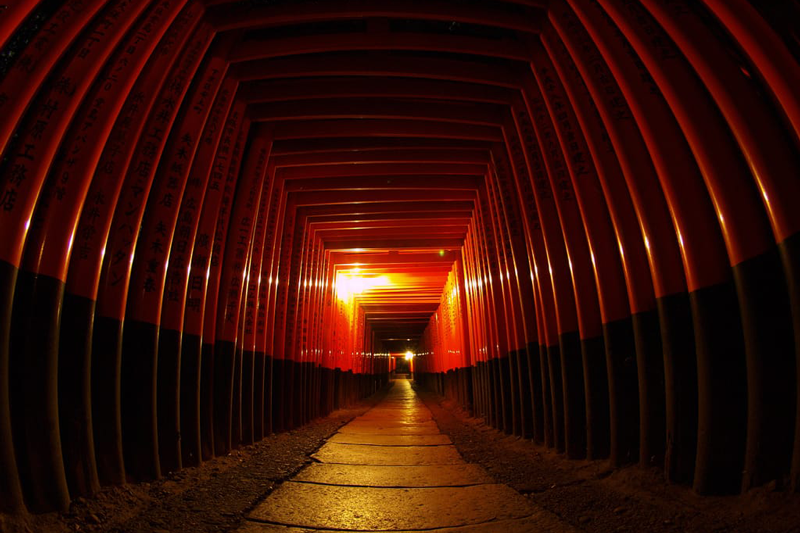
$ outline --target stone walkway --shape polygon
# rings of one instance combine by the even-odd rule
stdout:
[[[554,516],[539,509],[508,486],[496,483],[480,466],[466,463],[446,435],[441,434],[427,407],[419,400],[407,380],[397,380],[383,402],[343,427],[312,457],[317,461],[283,484],[252,511],[240,533],[309,533],[319,531],[430,531],[460,533],[549,533],[574,531]]]

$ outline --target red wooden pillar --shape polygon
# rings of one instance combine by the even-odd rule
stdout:
[[[221,88],[207,125],[202,145],[214,148],[200,151],[193,164],[192,175],[206,175],[201,202],[195,201],[195,208],[190,208],[190,202],[185,202],[187,211],[195,216],[194,227],[187,219],[185,223],[190,229],[187,235],[180,233],[180,242],[185,239],[190,253],[188,267],[185,261],[170,261],[166,280],[183,291],[183,297],[176,300],[165,299],[162,310],[162,327],[173,327],[182,331],[180,391],[180,415],[181,457],[185,466],[194,466],[213,455],[213,433],[211,429],[210,384],[209,362],[203,356],[212,357],[213,339],[204,338],[203,325],[206,311],[215,314],[215,297],[213,302],[207,299],[207,289],[210,284],[216,287],[218,276],[211,276],[219,273],[219,250],[215,251],[215,230],[220,223],[226,228],[228,207],[233,190],[233,175],[228,171],[240,127],[247,131],[243,118],[244,105],[233,103],[236,80],[226,80]],[[173,243],[173,253],[185,258],[186,251],[181,253],[177,243]],[[210,262],[216,253],[218,258],[215,266]],[[177,268],[176,263],[182,264],[183,268]],[[207,301],[211,308],[206,309]]]
[[[16,288],[4,293],[15,299],[10,348],[10,372],[17,377],[9,383],[12,403],[22,410],[12,412],[13,435],[18,467],[29,510],[65,509],[70,499],[62,457],[58,409],[58,334],[60,322],[60,308],[63,297],[63,281],[51,278],[22,275],[16,281]],[[0,259],[18,268],[23,252],[23,244],[32,223],[33,211],[40,196],[49,167],[64,136],[81,103],[125,32],[148,5],[142,4],[125,11],[127,1],[106,7],[99,18],[88,26],[96,35],[82,34],[50,73],[62,81],[43,88],[17,130],[18,137],[12,148],[4,143],[7,167],[0,182],[1,223],[5,236],[0,253]],[[33,335],[32,326],[42,331]]]

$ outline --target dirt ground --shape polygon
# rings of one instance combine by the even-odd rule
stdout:
[[[778,490],[774,485],[751,491],[741,496],[719,497],[699,497],[687,487],[666,484],[660,470],[632,466],[615,471],[604,461],[573,461],[526,440],[503,434],[484,424],[482,420],[473,418],[454,404],[426,391],[417,390],[432,412],[442,432],[449,435],[466,461],[480,464],[498,481],[509,485],[577,529],[592,533],[640,532],[657,533],[800,533],[800,496]]]
[[[631,532],[708,533],[800,533],[800,495],[789,494],[774,487],[765,487],[737,497],[698,497],[689,488],[665,484],[659,471],[630,467],[613,472],[604,461],[571,461],[529,441],[501,434],[435,394],[418,390],[443,432],[449,435],[466,461],[480,464],[499,482],[504,482],[577,529],[591,533]],[[95,498],[74,500],[69,512],[19,516],[0,515],[0,533],[185,533],[226,532],[236,529],[253,506],[267,497],[280,483],[311,462],[310,456],[340,427],[381,399],[383,392],[356,407],[338,412],[293,431],[273,436],[193,468],[187,468],[155,482],[104,488]]]
[[[73,502],[68,513],[51,513],[40,515],[9,516],[0,514],[0,533],[197,533],[226,532],[238,528],[251,508],[263,499],[284,480],[289,478],[311,461],[310,456],[340,427],[365,411],[382,398],[385,392],[380,392],[354,408],[340,410],[296,430],[271,436],[255,444],[232,451],[229,455],[215,458],[197,467],[186,468],[151,483],[139,483],[104,488],[92,499],[79,498]]]

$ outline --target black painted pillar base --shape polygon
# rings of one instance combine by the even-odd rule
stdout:
[[[571,459],[580,459],[586,457],[586,408],[584,370],[584,363],[581,352],[581,344],[578,332],[572,332],[559,335],[559,353],[561,361],[564,419],[564,447],[567,457]]]
[[[665,476],[668,481],[678,483],[691,483],[694,477],[697,440],[697,364],[692,321],[688,294],[682,293],[657,299],[657,304],[664,362],[666,427],[664,466]]]
[[[59,422],[58,387],[58,355],[60,316],[64,285],[60,280],[27,272],[19,271],[14,298],[10,352],[10,370],[12,378],[10,383],[13,436],[18,469],[26,503],[29,510],[37,512],[68,509],[70,499],[63,459]]]
[[[565,441],[564,437],[565,431],[563,383],[562,376],[562,369],[559,345],[547,346],[547,353],[552,411],[553,431],[553,447],[559,452],[565,452]]]
[[[638,369],[639,439],[639,464],[644,467],[663,465],[666,448],[666,429],[667,425],[666,406],[666,389],[664,369],[664,350],[657,310],[638,313],[633,316],[633,328],[636,352],[636,365]],[[636,386],[636,369],[628,369],[625,375],[629,381],[631,390]]]
[[[606,355],[603,337],[595,337],[590,339],[581,339],[581,352],[584,363],[587,428],[587,443],[586,453],[589,460],[605,459],[609,457],[610,449],[610,425],[609,388]],[[602,366],[597,364],[602,362]]]
[[[215,374],[215,348],[213,344],[203,343],[201,349],[201,354],[200,401],[201,456],[204,461],[209,460],[215,456],[214,398]]]
[[[201,399],[201,386],[202,354],[201,337],[194,335],[184,334],[181,345],[180,386],[180,433],[181,455],[183,466],[198,466],[202,460]]]
[[[181,402],[181,355],[182,333],[178,331],[166,329],[160,329],[158,343],[157,380],[157,403],[158,411],[157,415],[160,465],[163,474],[182,469],[180,408]]]
[[[542,389],[542,381],[540,355],[540,346],[535,343],[529,343],[527,347],[527,358],[528,378],[530,391],[529,400],[531,407],[531,417],[532,437],[535,443],[544,444],[544,419]]]
[[[639,429],[640,425],[639,408],[639,386],[648,387],[647,382],[637,382],[637,358],[631,317],[603,324],[603,330],[608,376],[610,428],[610,461],[614,468],[637,462],[639,458]]]
[[[10,397],[10,368],[9,351],[11,332],[11,321],[13,301],[17,275],[17,269],[7,262],[0,260],[0,511],[9,513],[20,512],[24,509],[24,504],[14,449],[12,431]]]
[[[792,312],[792,327],[794,334],[795,364],[796,371],[795,375],[796,381],[796,386],[800,386],[800,233],[796,233],[780,244],[780,253],[787,281],[788,295]],[[796,396],[794,439],[790,477],[790,484],[793,491],[800,493],[800,389]]]
[[[215,456],[225,455],[231,451],[233,443],[232,439],[233,433],[232,429],[233,419],[232,415],[233,407],[233,394],[235,362],[235,354],[236,348],[235,343],[227,341],[216,341],[214,348],[214,382],[213,395],[214,415],[213,419]]]
[[[747,404],[747,378],[742,327],[737,297],[733,281],[695,291],[690,294],[697,354],[698,400],[698,444],[693,488],[700,494],[734,494],[740,492],[745,451]]]
[[[71,497],[88,497],[99,491],[100,483],[96,466],[92,409],[92,336],[95,306],[94,301],[66,293],[64,299],[60,331],[58,362],[59,425],[61,432],[61,441],[68,484]]]
[[[273,361],[272,382],[273,386],[272,397],[272,426],[273,433],[279,433],[285,430],[284,417],[284,384],[284,359],[274,357]]]
[[[255,366],[256,354],[250,350],[243,350],[241,360],[240,412],[241,426],[241,445],[248,445],[255,442],[254,433],[254,392]]]
[[[264,407],[265,365],[266,359],[263,352],[254,351],[253,378],[253,408],[252,412],[253,420],[253,433],[252,437],[254,441],[260,441],[264,436]]]
[[[274,362],[273,357],[269,355],[265,355],[264,366],[264,391],[263,395],[264,403],[264,437],[274,434],[273,413],[274,391]]]
[[[146,481],[161,478],[159,455],[156,398],[157,386],[157,357],[159,328],[153,324],[132,320],[125,320],[123,327],[121,390],[123,447],[127,475],[130,481]]]
[[[775,480],[782,480],[790,469],[794,436],[792,431],[787,431],[795,422],[797,397],[796,358],[787,280],[781,260],[779,249],[775,247],[767,252],[736,265],[733,271],[742,317],[746,354],[748,406],[745,464],[742,479],[742,492]]]

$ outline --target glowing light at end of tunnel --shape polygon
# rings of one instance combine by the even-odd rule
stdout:
[[[410,360],[413,359],[414,355],[411,351],[407,351],[405,354],[405,358],[406,360]]]
[[[439,252],[439,256],[442,256],[442,258],[445,254],[445,250],[440,250]]]
[[[337,275],[335,286],[338,298],[343,301],[348,301],[351,297],[372,289],[388,286],[392,284],[388,276],[384,275],[375,277],[363,277],[356,274],[349,274],[341,273]],[[357,272],[361,270],[357,268],[353,270]]]

